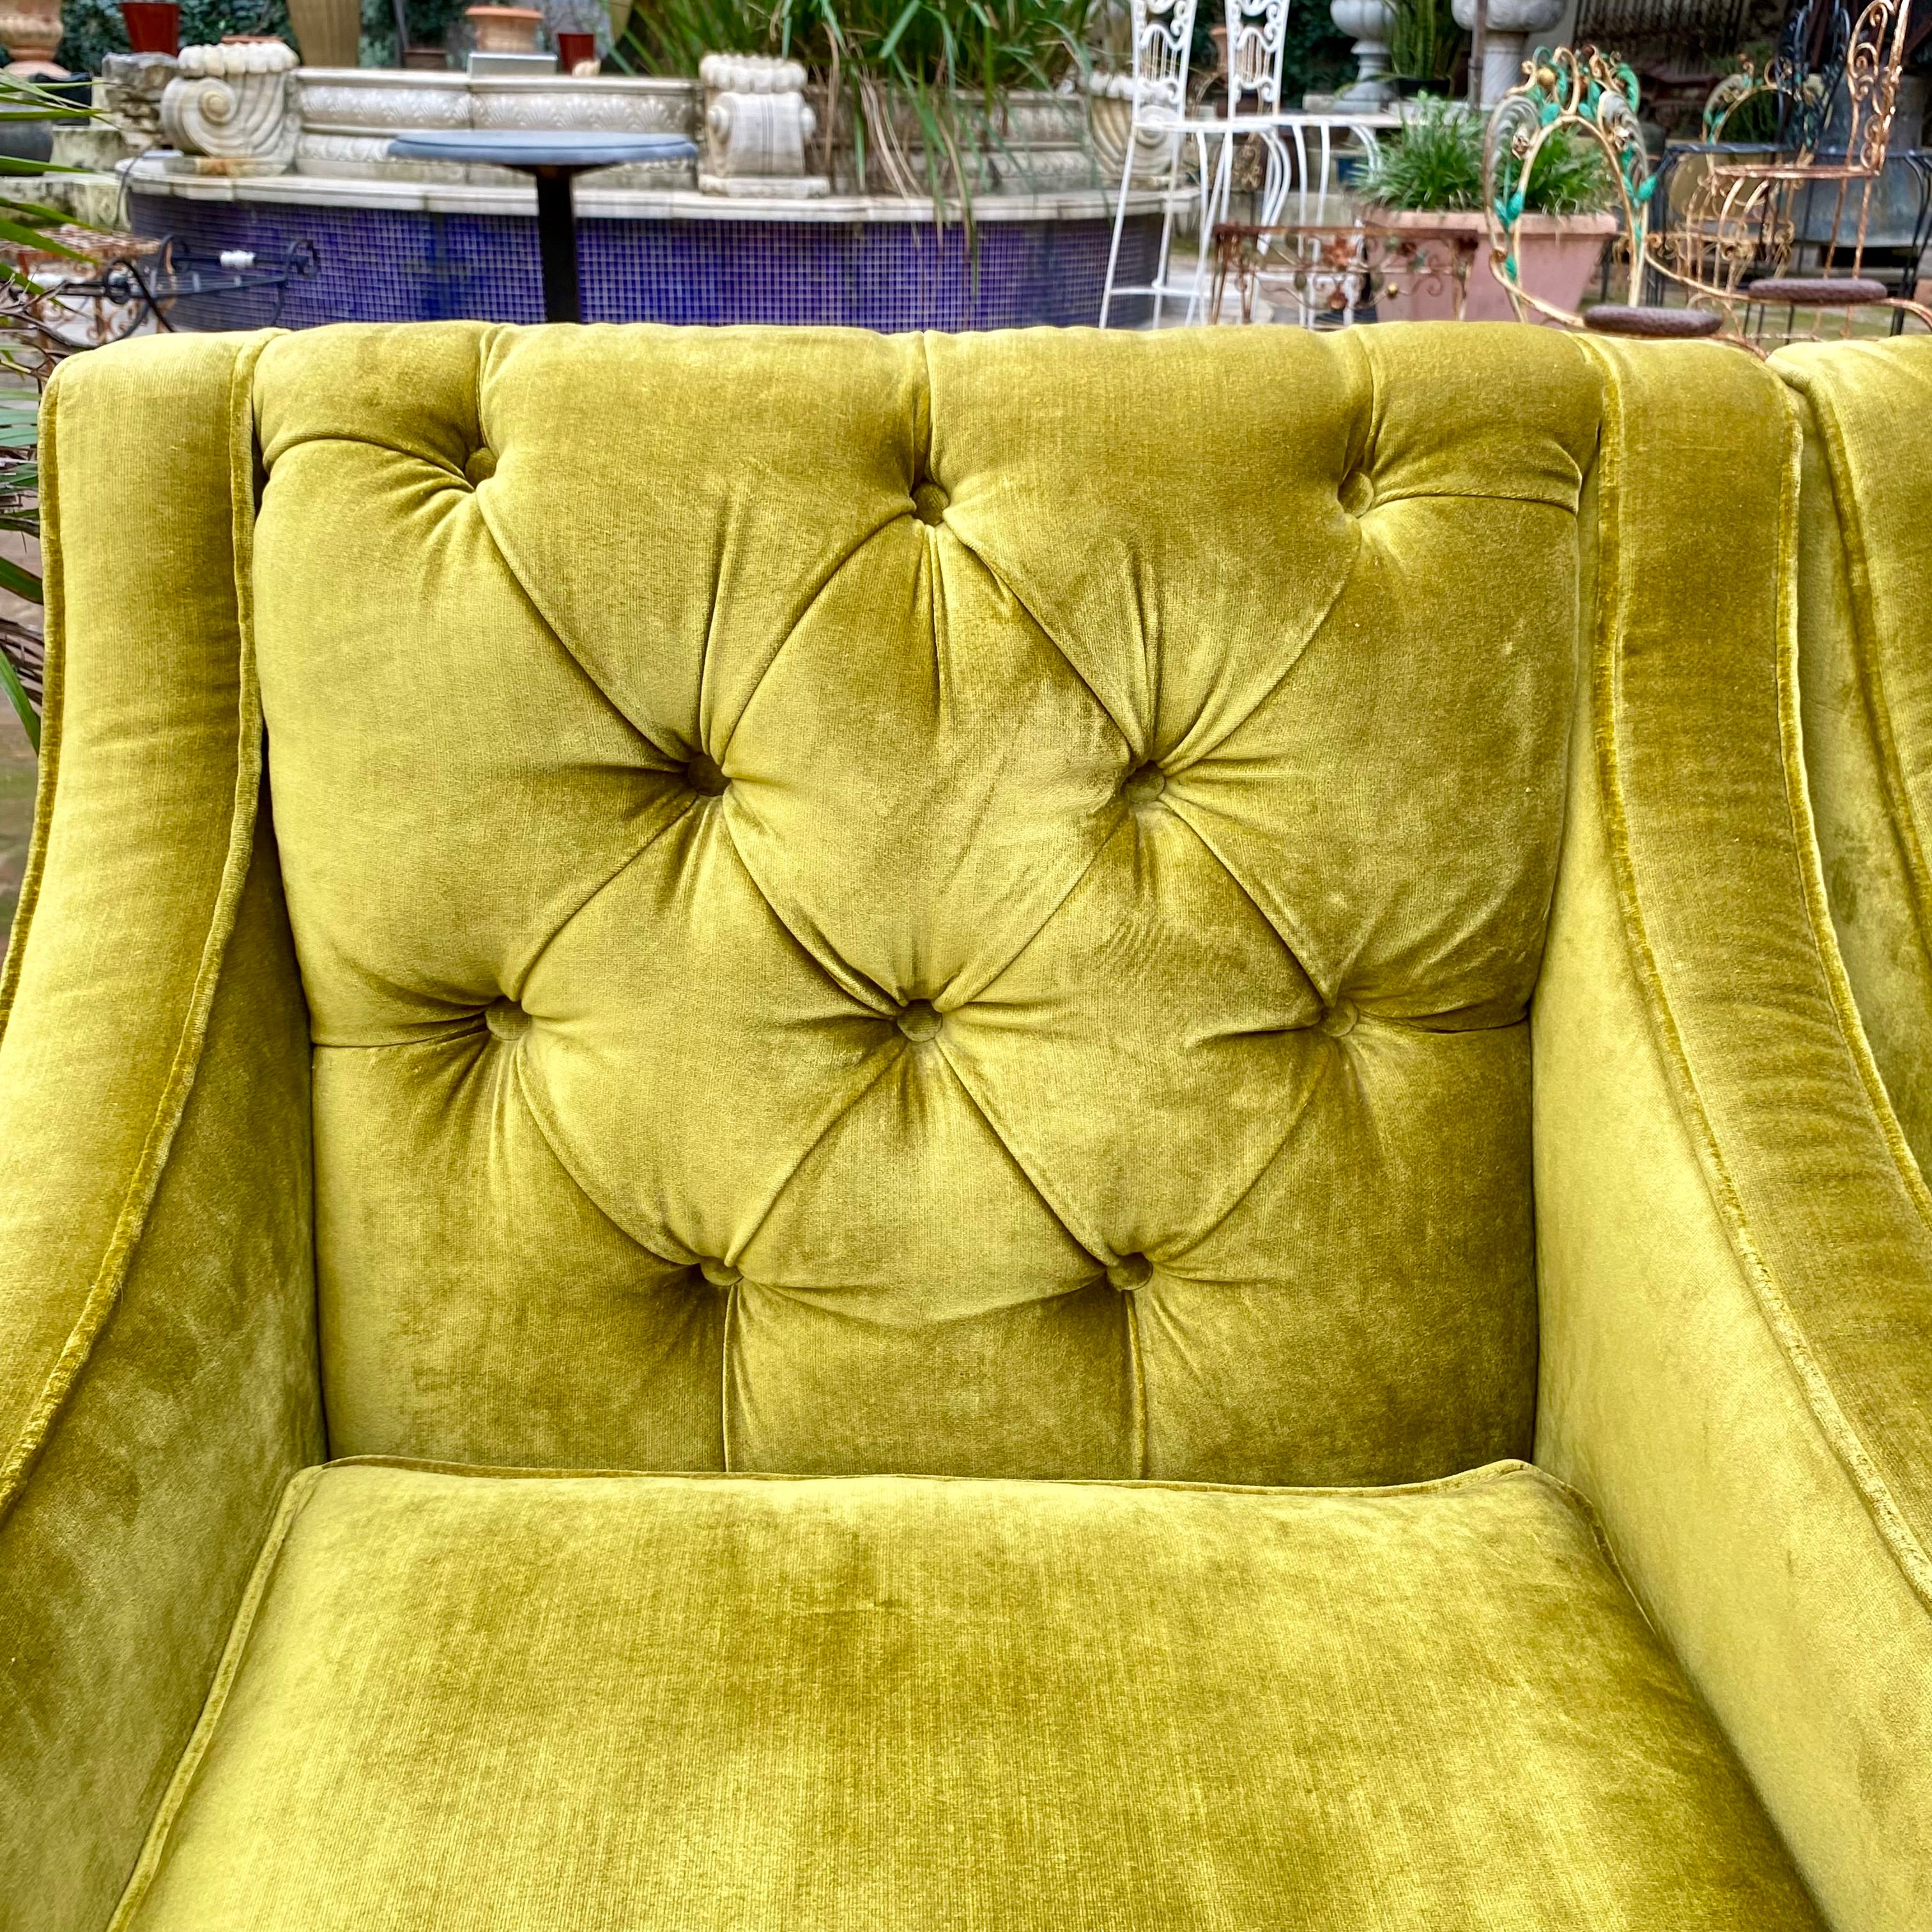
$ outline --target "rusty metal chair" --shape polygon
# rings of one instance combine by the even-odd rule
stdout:
[[[1888,309],[1894,331],[1910,316],[1932,328],[1932,313],[1872,273],[1865,260],[1891,137],[1900,74],[1906,47],[1909,0],[1869,0],[1854,16],[1839,10],[1837,27],[1806,17],[1761,74],[1748,68],[1720,82],[1705,111],[1706,143],[1672,158],[1672,180],[1685,186],[1666,196],[1666,218],[1652,223],[1648,242],[1650,264],[1664,280],[1682,288],[1689,304],[1720,313],[1727,332],[1759,346],[1854,331],[1860,314]],[[1777,104],[1777,136],[1770,142],[1732,142],[1724,138],[1748,103],[1764,99]],[[1918,200],[1914,234],[1922,245],[1932,194],[1932,172],[1917,155],[1908,158]],[[1801,65],[1808,40],[1821,65]]]
[[[1524,79],[1503,97],[1491,117],[1485,138],[1484,199],[1490,244],[1490,266],[1522,320],[1546,319],[1569,328],[1626,335],[1687,338],[1714,334],[1724,327],[1724,316],[1714,308],[1647,304],[1643,291],[1650,208],[1656,184],[1636,115],[1640,87],[1634,72],[1618,56],[1588,48],[1540,50],[1525,65]],[[1516,239],[1536,163],[1550,141],[1567,134],[1595,144],[1614,184],[1624,231],[1620,242],[1627,284],[1626,299],[1573,312],[1525,287],[1519,273]]]

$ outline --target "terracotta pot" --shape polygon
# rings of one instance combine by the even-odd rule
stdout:
[[[472,23],[476,35],[476,47],[478,52],[524,54],[536,52],[538,32],[543,24],[543,15],[537,10],[519,8],[482,5],[466,8],[464,17]]]
[[[1607,213],[1567,216],[1525,215],[1517,229],[1519,278],[1523,286],[1546,301],[1574,313],[1598,271],[1605,245],[1622,228],[1618,215]],[[1366,210],[1364,218],[1377,226],[1419,234],[1471,238],[1477,255],[1469,273],[1462,314],[1465,320],[1514,320],[1510,297],[1491,269],[1485,217],[1480,212]],[[1385,320],[1452,319],[1455,312],[1453,288],[1446,283],[1441,288],[1405,287],[1378,302],[1378,313]]]
[[[4,45],[9,56],[8,71],[33,78],[66,79],[68,71],[53,61],[63,33],[60,0],[7,0],[0,12],[0,45]]]
[[[290,22],[304,66],[351,68],[360,64],[361,14],[359,0],[286,0]]]
[[[179,6],[176,0],[123,0],[120,9],[131,52],[173,54],[179,50]]]

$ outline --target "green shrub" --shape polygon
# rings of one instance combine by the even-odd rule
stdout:
[[[1401,131],[1383,141],[1378,158],[1363,176],[1364,194],[1383,206],[1402,210],[1471,211],[1482,206],[1484,120],[1460,102],[1424,96],[1410,104]],[[1607,163],[1594,141],[1559,130],[1545,140],[1525,192],[1526,212],[1560,214],[1598,212],[1615,206],[1617,190]]]

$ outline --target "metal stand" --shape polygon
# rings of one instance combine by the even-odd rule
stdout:
[[[580,322],[583,318],[578,269],[573,184],[576,170],[558,166],[540,166],[534,169],[545,320],[548,322]]]
[[[399,136],[390,143],[389,153],[398,158],[496,165],[515,169],[535,178],[544,318],[549,322],[581,322],[582,308],[573,182],[578,173],[630,163],[695,160],[697,147],[682,136],[666,134],[615,135],[559,131],[457,130]]]

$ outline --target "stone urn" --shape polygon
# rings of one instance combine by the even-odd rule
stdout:
[[[10,56],[6,72],[31,79],[65,79],[69,72],[53,60],[63,34],[60,0],[0,0],[0,42]]]
[[[1337,97],[1340,104],[1347,107],[1370,109],[1382,106],[1392,98],[1393,89],[1389,82],[1390,46],[1396,16],[1393,0],[1332,0],[1329,11],[1335,28],[1352,39],[1352,51],[1358,63],[1358,78]]]
[[[536,52],[538,36],[543,23],[543,14],[536,10],[520,8],[481,5],[466,8],[464,16],[474,28],[476,50],[481,53],[532,54]]]
[[[1487,110],[1521,80],[1526,44],[1532,36],[1547,36],[1562,20],[1565,10],[1565,0],[1489,0],[1480,105]],[[1456,22],[1466,32],[1474,28],[1475,0],[1452,0],[1452,14]]]
[[[1127,143],[1131,135],[1136,151],[1131,184],[1138,189],[1164,189],[1171,179],[1179,135],[1142,125],[1136,133],[1132,127],[1132,102],[1136,82],[1131,73],[1103,71],[1097,68],[1089,70],[1086,78],[1088,125],[1096,159],[1103,182],[1118,190],[1126,164]]]

